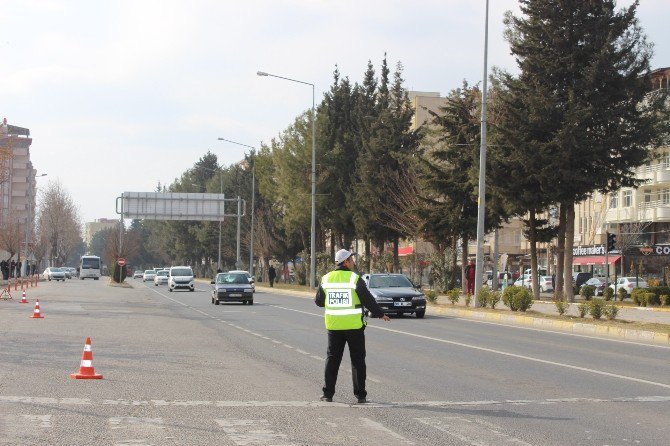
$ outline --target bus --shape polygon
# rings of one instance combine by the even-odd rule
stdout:
[[[82,281],[86,278],[92,278],[95,280],[99,280],[101,273],[102,266],[100,257],[91,255],[86,255],[81,257],[79,268],[79,276]]]

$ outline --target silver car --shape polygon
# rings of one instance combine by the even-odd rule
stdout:
[[[160,271],[157,271],[154,277],[154,284],[155,286],[162,285],[167,285],[168,281],[168,271],[162,270],[158,270]]]
[[[56,267],[47,267],[43,273],[43,278],[49,281],[53,280],[58,281],[65,281],[66,277],[65,273],[62,268]]]

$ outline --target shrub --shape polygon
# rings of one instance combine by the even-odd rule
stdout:
[[[612,288],[606,287],[603,291],[603,297],[605,301],[611,301],[614,295],[614,291]]]
[[[664,294],[659,297],[660,303],[661,306],[665,306],[669,304],[667,303],[670,303],[670,295]]]
[[[655,288],[653,287],[658,287],[660,284],[660,279],[654,278],[649,278],[647,282],[650,287]]]
[[[654,293],[650,292],[643,293],[645,297],[644,306],[659,305],[660,303],[659,297]]]
[[[435,303],[437,299],[437,295],[436,291],[432,290],[429,290],[425,292],[426,299],[431,303]]]
[[[468,307],[470,306],[472,298],[472,295],[468,293],[465,298],[465,306]]]
[[[656,287],[649,287],[646,291],[650,293],[653,293],[653,297],[648,301],[648,305],[661,305],[660,295],[670,295],[670,287],[664,286],[654,286]]]
[[[580,318],[584,318],[589,312],[589,305],[587,302],[583,302],[578,304],[578,308],[579,316]]]
[[[595,294],[595,287],[590,285],[586,285],[581,287],[580,295],[587,301],[590,301],[591,299]]]
[[[460,297],[460,290],[456,288],[455,288],[448,291],[447,292],[447,296],[451,303],[454,305],[459,301]]]
[[[561,300],[556,300],[554,303],[559,314],[559,315],[563,315],[565,314],[567,310],[569,305],[568,304],[565,300],[559,299]]]
[[[617,293],[619,301],[622,301],[629,295],[623,287],[618,289]]]
[[[506,288],[502,296],[503,303],[509,307],[513,311],[526,311],[533,305],[533,300],[530,291],[522,287],[511,286]]]
[[[495,306],[500,302],[501,298],[501,293],[498,291],[493,291],[489,296],[488,304],[489,304],[492,309],[495,309]]]
[[[634,289],[633,289],[630,296],[635,304],[639,306],[647,306],[642,304],[645,299],[645,296],[643,296],[647,293],[647,289],[636,288]]]
[[[603,300],[596,298],[592,299],[589,303],[589,312],[594,319],[600,319],[603,314],[603,311],[605,304]]]
[[[607,318],[609,320],[614,320],[618,314],[620,308],[613,304],[609,304],[611,305],[606,305],[603,309],[603,313]]]
[[[487,287],[481,287],[478,292],[477,295],[477,306],[482,307],[486,307],[488,304],[490,298],[490,294],[493,292]]]

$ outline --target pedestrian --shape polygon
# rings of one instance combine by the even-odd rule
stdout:
[[[471,259],[466,268],[465,273],[467,285],[467,294],[472,295],[474,294],[475,280],[476,269],[474,263]]]
[[[354,395],[361,404],[367,402],[365,348],[366,307],[374,317],[378,317],[386,321],[390,321],[369,291],[365,282],[356,272],[355,253],[342,249],[335,254],[336,269],[323,276],[315,298],[316,306],[325,307],[325,325],[328,332],[328,343],[325,370],[325,383],[320,401],[332,402],[340,364],[342,360],[345,345],[348,344],[350,354]]]
[[[273,284],[276,278],[276,271],[274,267],[275,266],[270,265],[268,272],[269,276],[269,281],[270,287],[273,287]]]
[[[10,267],[9,272],[10,278],[16,277],[15,276],[16,266],[16,262],[13,258],[10,263]]]
[[[21,277],[21,274],[22,262],[19,260],[16,265],[16,277],[19,278]]]

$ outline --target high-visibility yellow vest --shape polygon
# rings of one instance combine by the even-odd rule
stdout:
[[[363,327],[363,309],[359,297],[356,292],[356,286],[359,276],[353,272],[342,270],[337,270],[327,273],[322,279],[321,286],[325,294],[325,325],[328,330],[342,330],[359,329]]]

